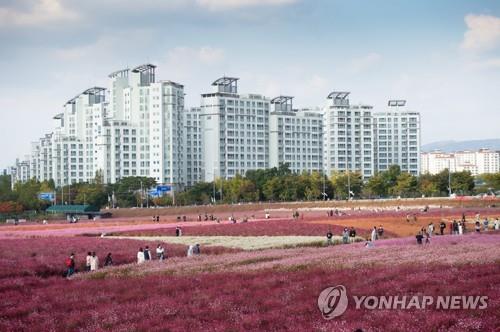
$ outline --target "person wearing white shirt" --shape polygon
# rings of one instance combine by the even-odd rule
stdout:
[[[99,261],[98,257],[95,252],[92,252],[92,254],[90,262],[90,269],[91,271],[95,271],[98,270],[99,265]]]
[[[371,241],[374,242],[377,238],[377,229],[374,225],[374,227],[371,234]]]
[[[91,252],[88,252],[87,256],[86,257],[86,271],[90,271],[91,269],[91,264],[92,256]]]
[[[157,249],[156,247],[156,251],[157,259],[161,261],[164,260],[164,248],[160,245],[162,244],[158,244]]]
[[[144,251],[143,253],[143,248],[141,247],[138,252],[137,255],[137,263],[140,264],[144,263],[145,262]]]

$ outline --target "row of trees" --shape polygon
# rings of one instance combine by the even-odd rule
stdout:
[[[500,190],[500,173],[483,175],[475,178],[468,172],[457,172],[450,174],[445,170],[435,175],[426,174],[416,177],[400,170],[399,166],[392,166],[386,171],[377,173],[365,182],[359,172],[334,172],[328,177],[318,172],[296,174],[285,165],[277,168],[249,171],[243,176],[239,175],[229,180],[219,179],[211,183],[199,183],[188,189],[175,193],[175,204],[180,205],[205,204],[216,202],[232,203],[262,201],[290,201],[328,199],[367,198],[439,196],[447,196],[451,188],[451,192],[460,195],[465,195]],[[43,210],[52,203],[38,199],[38,194],[44,192],[56,192],[56,204],[90,204],[98,207],[111,206],[127,207],[153,205],[165,206],[174,204],[173,195],[156,198],[147,197],[146,191],[156,185],[155,179],[144,177],[131,177],[125,178],[114,184],[107,185],[103,183],[102,177],[98,174],[92,183],[82,183],[56,188],[53,181],[39,182],[33,179],[24,183],[17,183],[12,190],[9,176],[0,176],[0,213],[4,212],[24,210]]]

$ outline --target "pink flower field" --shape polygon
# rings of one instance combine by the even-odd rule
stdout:
[[[186,245],[164,244],[169,258],[164,262],[155,261],[139,265],[135,264],[137,248],[147,245],[153,249],[157,243],[136,240],[78,236],[58,232],[49,236],[29,238],[20,233],[17,238],[0,239],[0,331],[282,331],[424,331],[500,331],[500,233],[492,231],[479,234],[433,236],[427,245],[417,245],[415,237],[393,238],[376,241],[373,248],[366,248],[363,243],[322,247],[244,251],[217,247],[203,247],[201,256],[186,257]],[[480,296],[488,296],[487,308],[470,310],[420,309],[399,309],[395,310],[358,308],[351,297],[344,314],[331,320],[324,320],[317,306],[318,296],[324,288],[343,284],[350,296]],[[329,225],[294,221],[270,220],[233,224],[194,225],[182,228],[185,235],[281,236],[286,235],[325,235]],[[102,265],[106,253],[113,252],[115,266],[88,273],[78,273],[70,279],[61,278],[65,259],[70,252],[76,252],[77,269],[83,270],[86,251],[97,251]],[[173,235],[174,228],[127,232],[136,235]],[[338,236],[342,226],[332,226],[332,231]]]
[[[201,225],[197,226],[183,227],[182,223],[179,223],[185,236],[288,236],[296,235],[313,236],[325,236],[329,229],[336,235],[341,235],[344,227],[336,225],[318,224],[309,223],[298,220],[297,221],[289,220],[271,220],[253,221],[245,223]],[[175,236],[175,228],[163,228],[148,230],[138,230],[113,233],[114,235],[127,236]],[[366,229],[356,228],[357,236],[366,236],[370,233]],[[393,236],[393,234],[386,232],[387,237]]]
[[[107,254],[111,252],[115,266],[135,262],[138,249],[147,245],[154,251],[158,243],[132,240],[119,240],[94,237],[46,237],[44,238],[20,239],[6,239],[0,240],[0,279],[12,277],[27,276],[49,277],[54,276],[61,276],[64,270],[64,262],[71,252],[75,253],[76,269],[83,272],[85,268],[85,258],[88,251],[96,251],[102,265]],[[186,256],[186,246],[162,243],[169,257]],[[225,252],[237,252],[236,249],[217,247],[208,247],[203,249],[206,255],[219,254]]]

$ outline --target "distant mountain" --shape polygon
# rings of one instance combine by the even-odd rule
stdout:
[[[479,140],[457,141],[442,141],[426,144],[422,146],[422,152],[429,152],[435,150],[440,150],[446,152],[452,152],[466,150],[477,150],[482,148],[486,148],[494,150],[500,150],[500,139],[488,139],[484,140]]]

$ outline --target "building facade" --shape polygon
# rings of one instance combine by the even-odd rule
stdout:
[[[495,173],[500,172],[500,151],[496,151],[488,149],[481,149],[477,151],[460,151],[453,153],[446,153],[439,151],[421,153],[422,163],[421,173],[436,174],[446,169],[450,169],[451,172],[469,171],[472,175],[476,175],[490,173]]]
[[[349,101],[349,92],[333,92],[328,95],[327,105],[324,109],[323,132],[323,167],[326,174],[329,175],[334,171],[347,172],[360,172],[364,180],[370,177],[375,173],[374,156],[374,148],[373,125],[372,106],[366,105],[351,105]]]
[[[323,115],[321,109],[293,109],[292,104],[292,97],[286,96],[280,96],[270,100],[271,110],[269,118],[269,167],[278,167],[286,163],[293,172],[316,171],[323,172]]]
[[[373,114],[374,118],[374,130],[375,152],[374,161],[375,171],[385,171],[392,165],[399,165],[402,171],[417,176],[420,172],[420,156],[421,136],[420,114],[406,109],[406,100],[390,100],[388,103],[388,109],[384,112],[376,112]]]
[[[229,179],[234,177],[238,174],[244,175],[249,170],[264,169],[269,167],[269,122],[270,100],[263,96],[258,94],[239,95],[237,85],[238,78],[230,77],[222,77],[212,83],[214,92],[202,94],[201,103],[200,121],[202,129],[203,171],[202,180],[209,182],[218,178]]]

